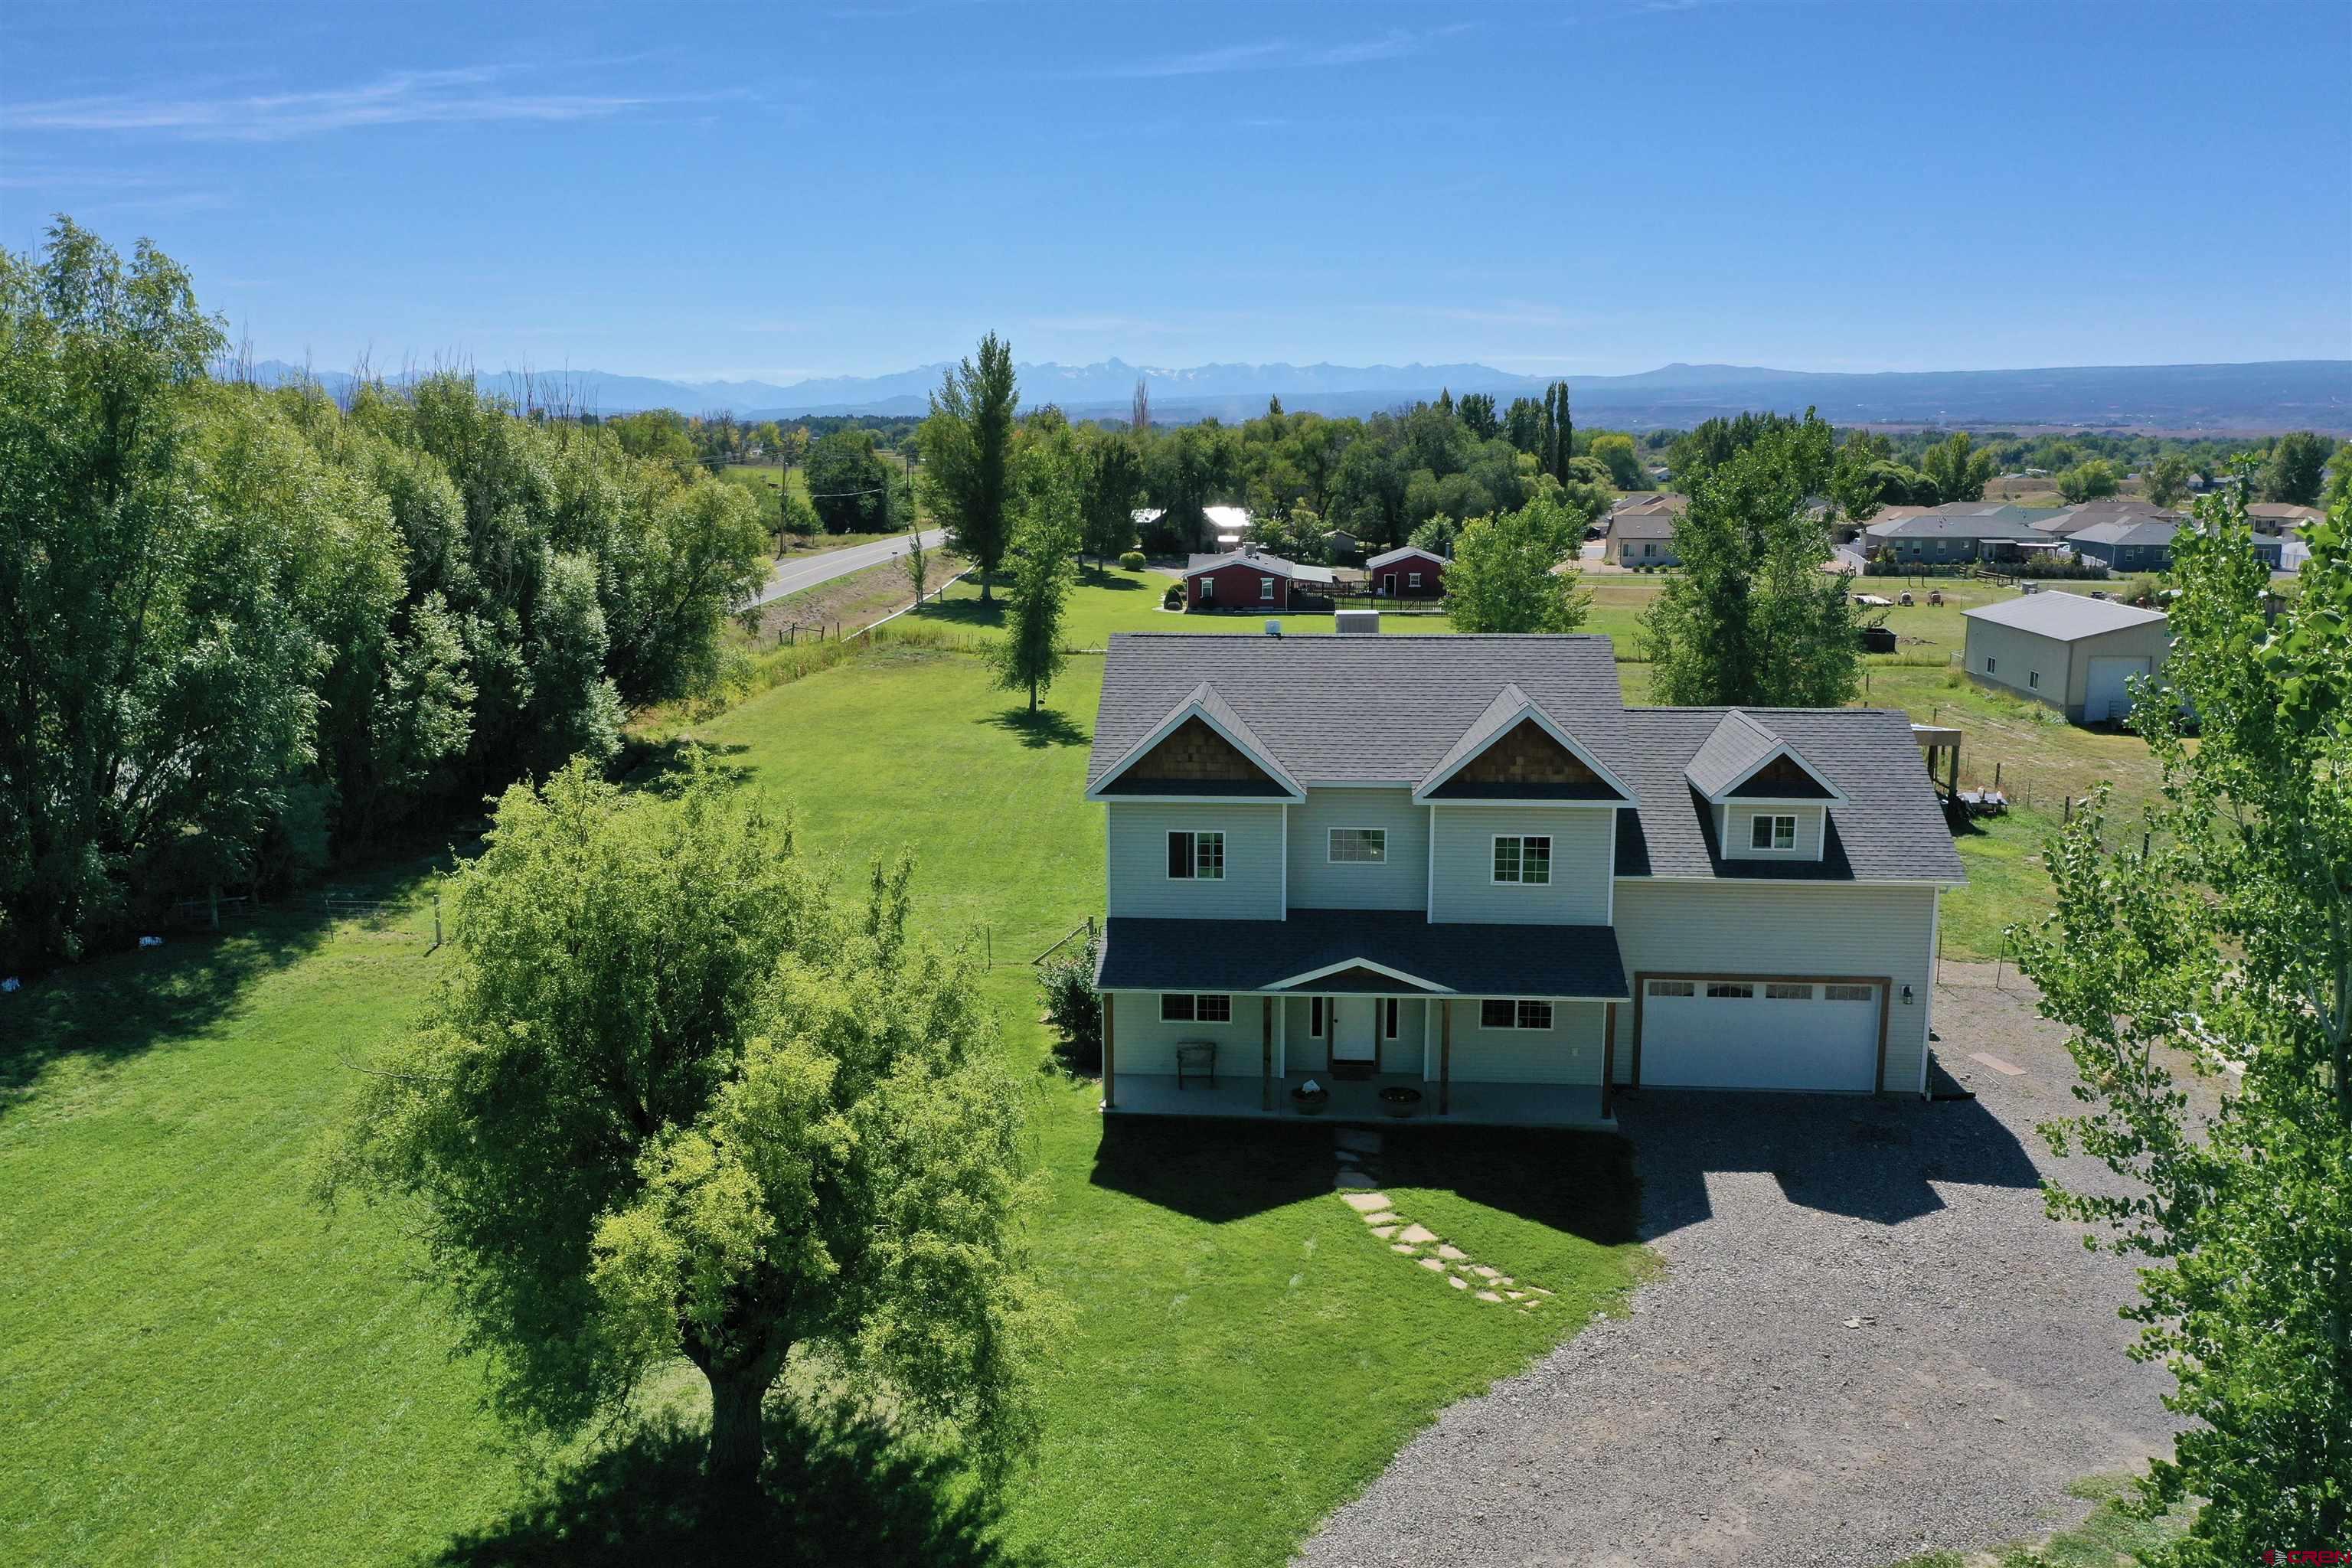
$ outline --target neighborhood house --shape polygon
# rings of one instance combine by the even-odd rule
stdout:
[[[1964,665],[1971,680],[2051,704],[2073,722],[2097,722],[2121,717],[2130,711],[2129,679],[2159,671],[2169,653],[2170,640],[2166,615],[2073,593],[2045,592],[1966,611]]]
[[[1364,569],[1370,590],[1376,596],[1393,598],[1442,598],[1444,575],[1448,563],[1444,557],[1417,547],[1406,546],[1368,559]]]
[[[1292,562],[1259,552],[1255,545],[1232,551],[1192,556],[1184,575],[1187,610],[1232,609],[1288,609],[1296,594],[1328,590],[1335,579],[1330,569]]]
[[[1645,566],[1669,566],[1680,563],[1675,546],[1675,529],[1685,503],[1679,498],[1662,498],[1613,510],[1607,521],[1602,556],[1606,562],[1631,568]]]
[[[1864,529],[1865,554],[1874,561],[1883,549],[1892,551],[1898,562],[1931,564],[2017,559],[2024,552],[2053,549],[2057,542],[2034,523],[2037,514],[2015,506],[1958,503],[1921,511],[1904,509],[1905,515],[1882,518]]]
[[[1108,1111],[1284,1115],[1311,1078],[1345,1114],[1371,1114],[1377,1093],[1423,1113],[1496,1123],[1601,1124],[1618,1089],[1643,1086],[1925,1093],[1938,897],[1964,877],[1906,716],[1897,711],[1627,708],[1608,637],[1589,636],[1255,637],[1119,634],[1111,639],[1086,792],[1107,809],[1108,917],[1098,963]]]

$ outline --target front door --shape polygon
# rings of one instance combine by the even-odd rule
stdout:
[[[1394,596],[1396,590],[1396,578],[1394,573],[1384,573],[1381,577],[1381,596]]]
[[[1376,998],[1352,997],[1334,1000],[1330,1009],[1332,1030],[1330,1054],[1333,1063],[1346,1062],[1377,1065],[1379,1004]]]

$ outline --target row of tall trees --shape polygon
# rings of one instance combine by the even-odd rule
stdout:
[[[422,816],[467,810],[510,780],[614,754],[626,710],[692,691],[715,675],[725,613],[756,584],[766,532],[748,495],[657,458],[631,456],[610,430],[519,416],[460,375],[436,375],[399,390],[362,385],[344,409],[310,386],[267,391],[207,377],[223,336],[181,267],[143,244],[130,261],[63,219],[37,256],[0,256],[0,949],[16,963],[76,956],[161,904],[212,887],[279,883]]]

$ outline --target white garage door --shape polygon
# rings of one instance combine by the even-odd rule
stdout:
[[[1648,980],[1644,986],[1639,1079],[1644,1086],[1869,1091],[1875,1088],[1880,987],[1870,984],[1783,983],[1729,978],[1715,980]]]
[[[2127,716],[2132,707],[2127,683],[2130,677],[2147,674],[2150,661],[2146,658],[2095,657],[2089,660],[2084,707],[2085,721],[2096,721]]]

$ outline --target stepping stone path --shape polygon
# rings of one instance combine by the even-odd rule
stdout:
[[[1510,1305],[1522,1313],[1533,1313],[1552,1293],[1538,1287],[1521,1285],[1496,1268],[1472,1260],[1468,1254],[1420,1224],[1406,1222],[1387,1194],[1378,1190],[1371,1169],[1381,1148],[1381,1134],[1368,1129],[1344,1128],[1334,1130],[1338,1167],[1333,1183],[1338,1194],[1393,1252],[1444,1278],[1453,1289],[1465,1292],[1482,1304]]]

